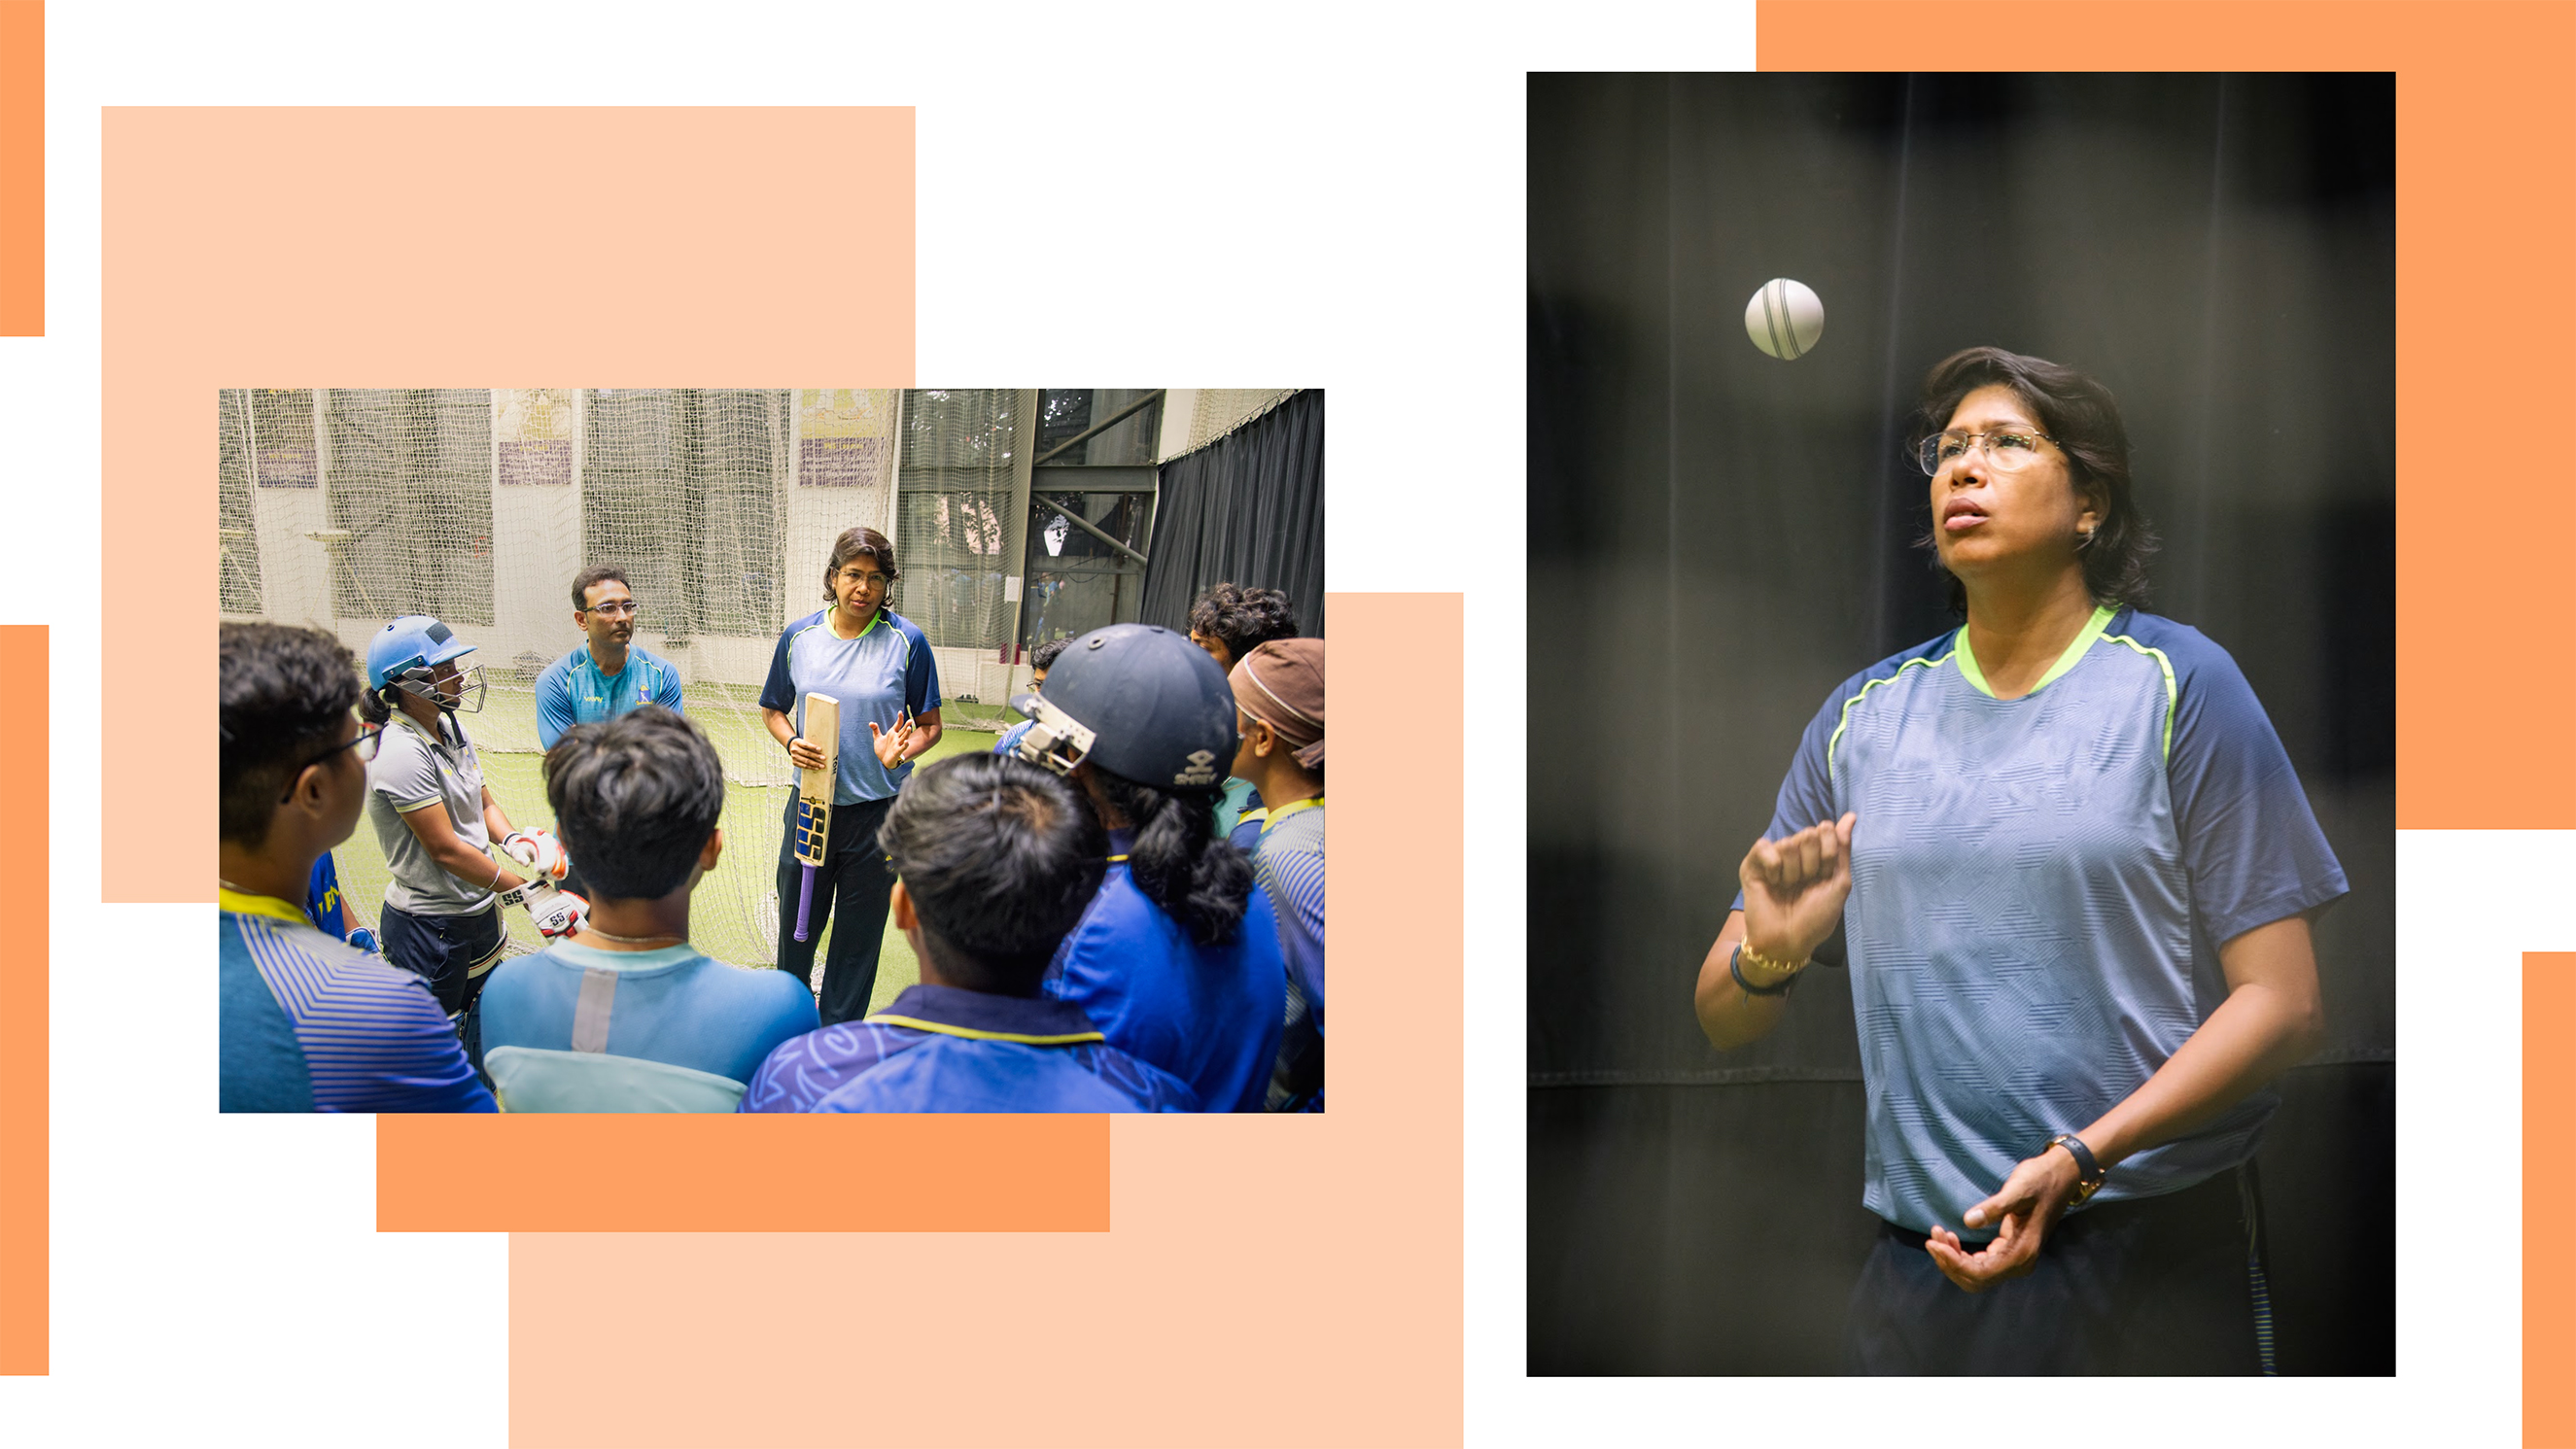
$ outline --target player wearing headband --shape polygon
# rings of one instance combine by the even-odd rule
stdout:
[[[492,1111],[493,1099],[475,1078],[453,1030],[421,978],[316,930],[295,902],[308,890],[315,862],[352,832],[367,800],[367,759],[379,739],[349,714],[360,690],[354,660],[339,642],[318,631],[271,624],[224,624],[220,631],[219,1032],[220,1106],[223,1111]]]
[[[1156,626],[1118,623],[1074,639],[1049,673],[1046,695],[1022,695],[1012,704],[1035,722],[1018,746],[1019,756],[1067,775],[1081,788],[1109,833],[1109,869],[1091,908],[1057,954],[1045,980],[1048,995],[1081,1006],[1112,1043],[1188,1082],[1207,1111],[1262,1110],[1281,1036],[1286,984],[1276,923],[1243,855],[1214,834],[1214,806],[1227,764],[1236,754],[1235,710],[1223,670],[1182,636]]]
[[[1322,1110],[1324,1039],[1324,643],[1315,639],[1291,639],[1257,645],[1229,675],[1243,739],[1233,765],[1234,776],[1252,781],[1269,806],[1257,831],[1254,872],[1277,916],[1287,971],[1288,997],[1282,1044],[1268,1101],[1272,1110]]]
[[[511,841],[514,828],[484,780],[478,751],[455,714],[480,711],[485,686],[480,669],[462,670],[456,662],[475,648],[430,616],[407,616],[391,622],[371,639],[367,654],[368,690],[359,707],[383,738],[369,772],[368,812],[391,872],[379,923],[386,958],[421,975],[460,1029],[488,973],[502,956],[508,936],[499,911],[504,903],[526,904],[547,938],[575,930],[586,904],[577,897],[524,888],[562,868],[563,853],[549,840],[511,842],[542,853],[546,871],[515,872],[486,855],[494,841]]]
[[[783,1045],[764,1063],[741,1107],[746,1111],[1092,1112],[1195,1111],[1197,1096],[1174,1076],[1112,1046],[1079,1007],[1042,995],[1041,981],[1053,954],[1092,900],[1106,870],[1107,837],[1077,791],[1052,775],[1017,759],[970,753],[922,767],[897,797],[879,836],[897,874],[890,911],[920,961],[921,980],[862,1022],[831,1026]]]
[[[1207,652],[1226,672],[1262,643],[1299,636],[1299,628],[1289,596],[1280,590],[1242,587],[1222,581],[1204,590],[1192,603],[1188,612],[1189,640]],[[1216,819],[1218,835],[1251,852],[1264,803],[1251,782],[1237,776],[1225,780]]]

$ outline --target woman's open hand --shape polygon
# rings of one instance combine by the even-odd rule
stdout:
[[[1750,950],[1767,959],[1802,964],[1831,936],[1851,889],[1850,845],[1856,814],[1846,813],[1839,821],[1821,823],[1777,841],[1758,840],[1744,858],[1738,872],[1744,895],[1745,941]]]

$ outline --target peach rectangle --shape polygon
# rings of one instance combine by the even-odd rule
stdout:
[[[913,113],[908,109],[106,109],[103,118],[102,548],[106,559],[168,554],[172,588],[137,591],[111,569],[102,587],[103,637],[114,642],[168,631],[155,598],[201,598],[210,626],[217,612],[216,550],[164,547],[167,520],[195,518],[214,530],[218,389],[228,386],[788,385],[821,377],[874,387],[909,385],[913,358]],[[217,765],[214,711],[211,649],[173,658],[179,729],[117,706],[101,709],[106,757],[160,759],[150,801],[136,772],[110,772],[103,787],[110,816],[155,815],[208,851],[104,851],[102,893],[106,902],[213,901]],[[244,185],[244,159],[275,160]]]
[[[2576,1200],[2576,1163],[2554,1131],[2576,1114],[2576,1060],[2565,1048],[2570,1029],[2576,1026],[2576,953],[2527,953],[2523,958],[2523,1116],[2522,1191],[2523,1319],[2522,1323],[2523,1443],[2534,1446],[2576,1445],[2576,1390],[2561,1374],[2576,1359],[2576,1239],[2565,1230],[2566,1204]]]
[[[1430,747],[1362,743],[1335,756],[1331,785],[1334,1008],[1330,1111],[1322,1116],[1252,1119],[1206,1116],[1114,1119],[1111,1232],[1096,1235],[636,1236],[517,1234],[511,1240],[511,1440],[515,1445],[778,1443],[1153,1445],[1459,1444],[1463,1436],[1463,1070],[1464,772],[1462,756],[1435,729]],[[1403,699],[1407,713],[1431,720],[1464,718],[1463,595],[1335,594],[1329,679],[1351,700]],[[733,1325],[737,1331],[693,1334],[685,1356],[636,1354],[630,1329],[638,1321]],[[746,1392],[787,1373],[830,1375],[853,1363],[850,1392]]]
[[[0,675],[13,681],[13,708],[0,714],[0,915],[10,926],[0,937],[0,1375],[48,1374],[49,1265],[48,794],[48,630],[42,626],[0,626]]]
[[[912,1230],[1102,1232],[1110,1227],[1109,1133],[1100,1116],[783,1116],[779,1115],[384,1116],[377,1127],[378,1231],[651,1232]]]
[[[2556,529],[2515,525],[2562,514],[2565,488],[2554,468],[2509,466],[2463,470],[2442,440],[2463,420],[2555,418],[2563,413],[2570,372],[2564,339],[2576,334],[2576,266],[2569,265],[2567,238],[2576,232],[2576,133],[2566,121],[2567,62],[2576,54],[2576,5],[2491,3],[2118,3],[2037,6],[2022,0],[1762,0],[1757,9],[1757,60],[1761,70],[1988,70],[2005,57],[2016,70],[2379,70],[2397,74],[2397,394],[2397,626],[2390,653],[2397,680],[2397,822],[2399,829],[2576,828],[2576,775],[2555,752],[2496,747],[2497,715],[2461,701],[2508,698],[2516,718],[2558,722],[2576,716],[2576,674],[2534,666],[2528,631],[2495,624],[2555,618],[2563,552]],[[2484,307],[2510,312],[2511,323],[2483,324]],[[2412,477],[2439,477],[2438,487],[2406,486]]]
[[[0,336],[42,337],[45,333],[45,211],[44,196],[45,12],[41,0],[0,0]]]

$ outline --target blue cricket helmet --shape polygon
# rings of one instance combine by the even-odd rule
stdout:
[[[1083,757],[1130,781],[1166,788],[1214,788],[1227,777],[1238,746],[1235,703],[1225,674],[1212,657],[1186,637],[1159,626],[1125,623],[1100,628],[1071,641],[1050,667],[1043,695],[1025,694],[1012,701],[1015,708],[1041,722],[1020,747],[1029,752],[1032,738],[1053,719],[1073,728],[1049,733],[1080,737],[1085,748],[1050,761],[1060,768]]]
[[[381,690],[414,668],[430,668],[473,651],[477,647],[460,639],[438,619],[422,614],[394,619],[370,640],[366,656],[369,690]]]

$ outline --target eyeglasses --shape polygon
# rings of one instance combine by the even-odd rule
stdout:
[[[620,602],[608,602],[588,607],[586,611],[612,617],[632,617],[637,613],[638,605],[631,600]]]
[[[1928,475],[1937,475],[1942,466],[1961,457],[1982,440],[1992,467],[2006,471],[2016,470],[2038,457],[2038,442],[2058,443],[2056,439],[2044,434],[2009,431],[1996,431],[1984,433],[1943,433],[1924,438],[1916,446],[1915,458],[1921,470]]]
[[[841,576],[844,581],[863,587],[883,587],[891,577],[883,572],[853,570],[844,572]]]
[[[362,728],[357,736],[327,750],[298,766],[289,774],[290,786],[288,792],[280,797],[281,805],[293,799],[293,781],[300,778],[305,770],[324,763],[343,750],[356,750],[355,758],[363,764],[370,762],[376,756],[381,740],[381,730]]]

